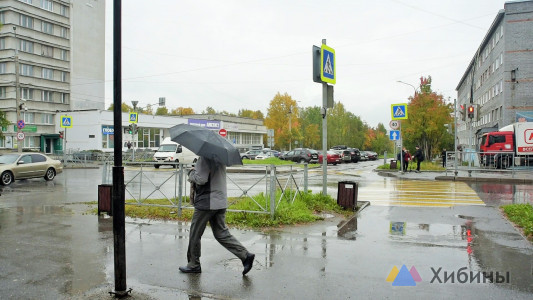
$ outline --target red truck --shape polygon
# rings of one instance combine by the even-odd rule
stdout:
[[[503,127],[499,130],[494,132],[489,132],[482,135],[480,145],[480,164],[488,167],[492,166],[503,169],[514,165],[519,166],[533,166],[533,122],[518,122]]]

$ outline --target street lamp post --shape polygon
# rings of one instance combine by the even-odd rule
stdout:
[[[133,144],[132,151],[132,162],[136,161],[135,160],[135,156],[136,138],[135,139],[136,135],[137,125],[138,124],[134,123],[132,125],[132,140]],[[131,102],[133,106],[133,112],[136,112],[136,107],[138,103],[138,101],[136,100],[131,101]]]
[[[403,173],[403,167],[404,161],[403,155],[401,151],[403,150],[403,136],[401,133],[401,121],[399,121],[400,127],[399,126],[400,134],[400,163],[401,169],[400,173]],[[414,90],[414,96],[412,97],[416,97],[417,93],[417,88],[413,85],[399,80],[396,82],[411,86]]]

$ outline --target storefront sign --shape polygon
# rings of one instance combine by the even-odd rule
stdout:
[[[114,127],[112,126],[106,125],[102,125],[102,134],[107,135],[114,135]]]
[[[188,120],[188,124],[194,126],[198,126],[203,127],[207,129],[221,129],[220,122],[221,121],[210,120],[190,119]]]

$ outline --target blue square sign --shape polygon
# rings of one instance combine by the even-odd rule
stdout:
[[[321,80],[328,83],[335,84],[336,82],[336,78],[335,73],[336,75],[335,64],[335,50],[332,48],[322,44],[321,49],[321,71],[320,69]]]

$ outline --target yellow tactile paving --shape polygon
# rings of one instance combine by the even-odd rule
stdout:
[[[484,203],[478,196],[468,185],[463,182],[439,181],[401,180],[385,180],[383,181],[359,184],[358,201],[368,201],[374,205],[397,206],[424,206],[447,207],[462,205],[484,205]]]

